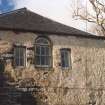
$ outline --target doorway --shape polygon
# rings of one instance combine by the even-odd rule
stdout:
[[[5,67],[4,60],[1,60],[0,58],[0,74],[3,74],[5,69]]]
[[[5,68],[5,65],[4,60],[1,60],[0,58],[0,87],[3,87],[5,82],[4,72]]]

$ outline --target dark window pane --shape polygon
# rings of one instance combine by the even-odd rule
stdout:
[[[14,60],[15,58],[15,65],[18,66],[24,66],[25,62],[26,52],[26,48],[24,47],[15,47],[14,51],[15,55],[14,53],[15,57]]]
[[[24,59],[20,58],[19,60],[20,66],[23,66],[24,64]]]
[[[69,67],[69,60],[68,51],[66,51],[65,54],[65,67]]]
[[[20,58],[24,56],[24,48],[19,48]]]
[[[48,44],[48,40],[44,38],[40,38],[38,39],[37,39],[36,43],[43,44]]]
[[[19,66],[19,59],[15,59],[15,65],[18,66]]]
[[[50,49],[49,43],[50,44],[48,40],[45,38],[40,38],[36,40],[36,50],[35,55],[40,57],[38,58],[39,57],[35,58],[35,62],[37,62],[36,65],[39,65],[43,67],[45,66],[45,67],[50,65],[50,62],[49,57],[50,59],[49,55],[51,55],[50,52],[51,54]],[[38,59],[39,59],[39,60],[38,61]]]
[[[46,55],[46,49],[45,51],[46,47],[45,46],[41,46],[41,55]]]
[[[64,49],[62,50],[61,51],[61,61],[62,67],[65,67],[63,68],[68,67],[69,67],[69,54],[68,56],[69,52],[69,51],[65,49]]]
[[[19,56],[19,48],[15,48],[14,52],[15,50],[15,56]]]
[[[46,56],[46,65],[49,65],[50,67],[50,56]]]
[[[40,46],[36,46],[36,55],[40,55],[41,50],[40,52]]]
[[[65,63],[64,56],[64,52],[61,52],[61,57],[62,67],[65,67]]]
[[[46,54],[47,56],[51,54],[50,53],[49,51],[50,51],[48,46],[46,46]]]
[[[35,57],[36,65],[40,65],[40,56],[37,56]]]
[[[45,56],[41,56],[41,65],[46,65],[46,57]]]

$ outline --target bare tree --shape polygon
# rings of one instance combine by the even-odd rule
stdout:
[[[81,2],[82,2],[84,1],[80,1],[78,0],[78,4],[76,10],[74,10],[74,12],[73,16],[77,19],[85,20],[86,21],[92,23],[96,26],[95,28],[95,32],[96,30],[98,34],[103,34],[101,35],[105,36],[105,0],[87,0],[87,2],[89,2],[88,8],[85,4],[84,7]]]

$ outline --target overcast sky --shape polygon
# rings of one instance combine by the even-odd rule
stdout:
[[[73,27],[78,28],[82,30],[86,31],[86,24],[85,22],[81,22],[79,19],[78,21],[73,19],[72,17],[73,9],[76,8],[76,1],[78,0],[72,0],[74,1],[74,3],[70,1],[73,1],[71,0],[0,0],[0,11],[1,13],[4,12],[10,11],[16,9],[24,7],[27,7],[28,9],[33,11],[44,16],[52,19],[65,24]],[[83,3],[85,3],[84,0],[82,0],[82,2]]]

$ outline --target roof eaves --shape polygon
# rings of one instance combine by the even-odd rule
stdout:
[[[26,32],[30,32],[44,34],[49,35],[50,34],[64,36],[72,36],[85,38],[89,38],[101,40],[99,39],[104,40],[105,40],[105,37],[103,36],[98,36],[90,34],[89,35],[85,35],[77,34],[79,35],[75,34],[69,34],[65,33],[61,32],[63,33],[57,32],[50,32],[52,31],[49,32],[45,31],[33,30],[19,29],[5,28],[0,27],[0,30],[4,30],[9,31],[9,30],[13,31]]]

